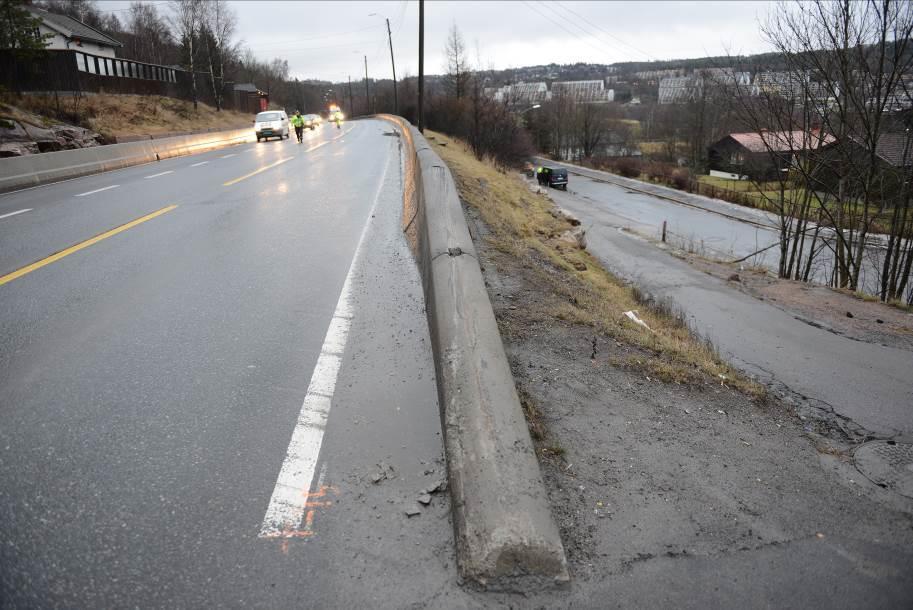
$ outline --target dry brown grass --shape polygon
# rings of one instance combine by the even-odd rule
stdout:
[[[218,112],[214,108],[200,102],[196,111],[191,102],[160,96],[98,94],[84,96],[76,100],[71,96],[61,96],[25,95],[18,97],[7,96],[4,100],[3,114],[16,118],[17,114],[21,117],[23,111],[40,116],[43,125],[63,121],[89,128],[109,138],[128,136],[211,129],[232,129],[252,126],[253,115],[226,110]]]
[[[634,358],[618,364],[630,368],[637,368],[665,381],[681,383],[722,384],[737,388],[752,398],[764,396],[764,387],[745,378],[721,360],[713,348],[695,337],[677,315],[668,308],[645,301],[638,291],[609,274],[589,252],[559,242],[556,237],[571,227],[566,219],[555,213],[554,205],[547,197],[532,193],[520,177],[489,162],[479,162],[463,143],[432,132],[431,144],[451,169],[462,199],[476,209],[491,232],[488,239],[495,248],[529,262],[529,266],[558,298],[558,305],[543,314],[562,320],[595,328],[617,340],[645,349],[650,357]],[[634,309],[653,332],[632,322],[622,313]]]

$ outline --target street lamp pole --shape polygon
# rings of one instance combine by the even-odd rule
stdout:
[[[398,116],[398,101],[397,82],[395,68],[395,63],[392,42],[392,35],[390,27],[389,19],[385,17],[388,33],[388,38],[390,50],[393,79],[394,99],[394,114]]]
[[[369,113],[370,104],[369,89],[368,76],[367,57],[365,54],[364,58],[365,72],[365,98],[366,102],[365,109],[365,114]]]
[[[419,0],[419,44],[418,91],[418,131],[423,134],[424,126],[424,110],[423,106],[424,94],[424,0]]]

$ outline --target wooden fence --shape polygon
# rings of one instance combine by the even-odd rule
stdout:
[[[196,79],[198,101],[215,106],[215,100],[208,73],[194,73],[178,68],[94,55],[73,50],[51,50],[27,55],[3,49],[0,53],[0,84],[8,90],[19,93],[44,93],[53,92],[70,94],[93,93],[105,93],[157,95],[189,100],[193,97],[193,80]],[[233,83],[224,83],[222,94],[222,107],[243,112],[258,112],[261,107],[259,92],[234,91]]]

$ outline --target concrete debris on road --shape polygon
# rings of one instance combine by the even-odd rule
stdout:
[[[447,487],[447,483],[446,479],[440,479],[435,483],[431,486],[425,489],[423,493],[430,494],[446,491]]]
[[[558,236],[558,241],[571,245],[582,250],[587,249],[586,230],[579,226],[575,226],[574,228],[565,231]]]
[[[430,504],[432,499],[430,494],[425,493],[420,495],[419,495],[417,499],[419,503],[426,506]]]

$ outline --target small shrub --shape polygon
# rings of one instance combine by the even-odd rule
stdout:
[[[621,158],[616,161],[615,168],[620,175],[630,178],[636,178],[640,176],[641,172],[641,164],[638,160],[631,158]]]
[[[686,190],[691,182],[691,176],[687,169],[675,169],[671,175],[671,182],[674,187],[680,190]]]

